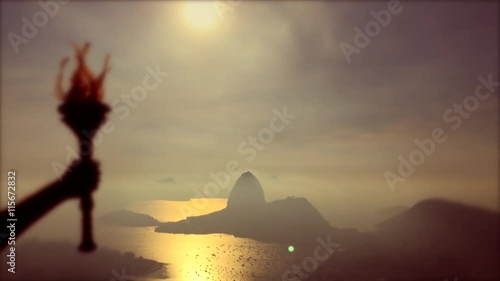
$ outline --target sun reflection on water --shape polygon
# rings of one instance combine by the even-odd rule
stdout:
[[[257,242],[251,239],[237,238],[233,236],[224,234],[192,235],[161,233],[156,233],[153,227],[136,228],[105,225],[100,225],[96,230],[96,238],[101,245],[125,252],[129,251],[138,256],[158,261],[167,264],[167,270],[171,281],[226,280],[251,281],[266,281],[281,280],[281,276],[293,263],[299,263],[305,254],[297,246],[292,254],[288,250],[288,245],[281,245]],[[150,201],[135,205],[131,210],[150,215],[162,221],[179,220],[179,204],[185,204],[189,202]],[[208,212],[225,207],[225,200],[216,200],[210,204],[211,208]],[[146,281],[160,280],[151,278]]]

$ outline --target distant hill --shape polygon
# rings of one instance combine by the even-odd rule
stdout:
[[[168,279],[167,264],[136,256],[130,252],[123,253],[104,247],[100,247],[90,255],[83,255],[76,250],[77,246],[70,242],[56,241],[42,241],[31,239],[27,240],[16,241],[16,271],[14,275],[6,270],[0,271],[0,280],[24,281],[29,280],[44,280],[48,281],[61,280],[73,281],[90,280],[97,280],[106,281],[113,280],[117,281],[134,280],[155,280],[159,281]],[[7,253],[3,251],[1,261],[5,262]]]
[[[377,230],[364,236],[362,241],[340,253],[334,253],[308,280],[442,280],[446,279],[453,280],[456,275],[460,281],[469,280],[499,280],[500,276],[497,267],[499,263],[498,249],[499,227],[499,214],[479,208],[439,199],[433,199],[420,202],[408,210],[377,225]]]
[[[386,208],[377,211],[376,214],[378,216],[385,220],[396,216],[406,211],[411,208],[404,206],[394,206]]]
[[[109,224],[134,227],[140,227],[157,226],[161,223],[154,218],[148,215],[144,214],[136,213],[132,211],[126,210],[120,210],[102,216],[99,219],[100,222]]]
[[[493,212],[479,208],[439,199],[432,199],[420,202],[407,211],[377,225],[379,236],[393,237],[389,239],[379,239],[381,243],[387,243],[386,247],[391,247],[408,251],[445,252],[451,253],[483,256],[497,253],[499,215]]]
[[[210,214],[196,217],[190,217],[186,220],[161,224],[155,231],[160,232],[194,234],[223,233],[230,234],[240,237],[250,238],[261,241],[284,243],[301,243],[314,242],[317,237],[331,232],[332,228],[313,205],[306,198],[296,198],[292,197],[267,203],[265,202],[263,189],[255,176],[249,172],[241,175],[232,190],[226,208]]]
[[[253,174],[249,172],[245,172],[239,177],[231,191],[227,203],[227,208],[237,211],[250,211],[253,209],[262,207],[266,203],[263,189],[258,180]]]

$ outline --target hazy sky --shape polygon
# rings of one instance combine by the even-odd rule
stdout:
[[[471,113],[455,131],[450,127],[456,123],[443,121],[443,113],[474,93],[480,76],[498,78],[498,4],[494,2],[470,3],[444,1],[440,3],[401,3],[402,11],[393,15],[387,26],[347,62],[340,47],[341,41],[354,45],[355,27],[363,28],[374,18],[369,12],[387,9],[387,2],[323,2],[317,1],[271,2],[243,1],[220,16],[213,5],[195,16],[185,12],[186,2],[135,1],[73,2],[59,6],[59,11],[15,52],[7,34],[22,35],[23,16],[32,21],[33,15],[42,10],[36,2],[2,2],[1,159],[2,176],[11,168],[18,170],[19,193],[27,194],[56,177],[52,163],[66,163],[67,147],[76,148],[75,138],[59,120],[54,84],[60,58],[73,55],[70,42],[92,42],[92,48],[88,58],[91,68],[99,72],[105,53],[110,53],[112,69],[105,85],[105,101],[117,105],[110,117],[112,131],[105,133],[96,149],[96,157],[101,161],[103,176],[98,195],[104,204],[132,198],[176,199],[194,196],[192,189],[212,181],[208,172],[224,171],[229,160],[237,161],[243,170],[250,170],[260,179],[269,201],[290,195],[307,197],[332,223],[349,224],[346,218],[352,216],[359,223],[366,214],[381,208],[396,205],[408,205],[427,197],[445,197],[495,208],[498,202],[498,88]],[[383,176],[385,171],[397,172],[399,154],[406,158],[416,147],[414,140],[430,137],[434,128],[442,128],[448,137],[421,166],[392,192]],[[250,154],[239,154],[238,145],[268,126],[275,108],[281,111],[284,107],[295,116],[252,161],[246,161]],[[149,66],[170,74],[142,100],[129,105],[119,99],[141,84]],[[194,25],[201,19],[208,21],[206,26]],[[72,63],[65,74],[69,80]]]

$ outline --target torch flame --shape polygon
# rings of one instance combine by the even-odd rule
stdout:
[[[64,68],[69,59],[66,56],[60,63],[59,73],[56,82],[56,96],[65,101],[80,101],[90,99],[96,101],[101,101],[104,94],[103,86],[106,75],[110,68],[109,65],[109,55],[106,56],[102,72],[95,78],[93,74],[85,63],[85,57],[90,47],[90,43],[86,43],[81,50],[77,45],[73,44],[75,51],[75,55],[78,64],[72,78],[72,84],[69,90],[65,93],[62,86]]]

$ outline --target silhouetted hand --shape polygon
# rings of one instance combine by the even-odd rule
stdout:
[[[100,179],[100,174],[99,163],[91,159],[85,158],[82,160],[78,160],[72,163],[71,168],[63,175],[61,184],[60,185],[60,189],[61,193],[66,195],[70,198],[76,198],[86,194],[87,192],[91,193],[96,190],[98,183]]]

